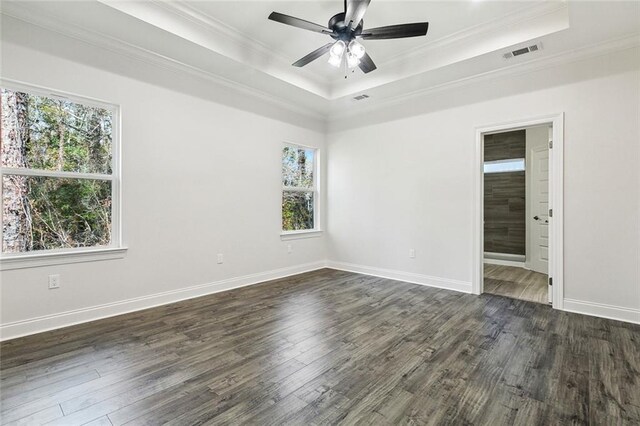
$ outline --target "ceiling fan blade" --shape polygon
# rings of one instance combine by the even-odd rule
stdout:
[[[366,74],[377,69],[377,67],[367,52],[365,54],[361,59],[359,64],[359,68]]]
[[[344,23],[352,29],[356,28],[362,20],[371,0],[347,0],[346,7]]]
[[[319,48],[300,59],[291,65],[298,67],[302,67],[315,60],[327,53],[331,48],[333,46],[334,42],[325,45]]]
[[[268,19],[288,25],[307,30],[320,33],[326,34],[330,34],[333,32],[331,30],[318,24],[294,17],[276,12],[272,12],[269,16]]]
[[[427,34],[429,23],[427,22],[420,23],[415,23],[394,25],[363,30],[360,37],[367,40],[386,39],[392,39],[412,37],[423,36]]]

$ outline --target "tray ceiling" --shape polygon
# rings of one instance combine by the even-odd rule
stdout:
[[[337,108],[353,104],[353,97],[366,92],[370,97],[361,105],[368,105],[498,71],[502,72],[530,62],[559,58],[588,47],[625,40],[626,45],[639,43],[640,2],[609,2],[525,1],[403,1],[373,0],[364,18],[365,28],[426,20],[430,23],[428,36],[408,39],[364,41],[367,50],[379,68],[366,76],[357,70],[346,78],[343,72],[330,66],[324,57],[303,68],[294,68],[289,64],[331,40],[325,36],[266,20],[272,10],[322,24],[342,9],[342,1],[167,1],[159,0],[137,1],[117,0],[53,1],[3,1],[3,14],[107,47],[178,66],[260,94],[293,103],[321,115],[330,116]],[[501,57],[506,51],[540,42],[543,50],[507,61]]]

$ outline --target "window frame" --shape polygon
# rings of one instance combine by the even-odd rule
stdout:
[[[320,224],[321,216],[320,211],[321,207],[320,190],[320,148],[313,146],[284,141],[281,145],[280,150],[280,167],[282,167],[282,152],[285,147],[297,149],[314,150],[313,169],[313,185],[311,189],[298,187],[285,186],[282,182],[282,170],[280,173],[281,191],[280,216],[281,239],[286,240],[304,238],[318,237],[322,234],[321,223]],[[285,191],[294,192],[313,192],[314,213],[313,215],[314,229],[296,230],[287,231],[282,228],[283,211],[282,210],[282,196]]]
[[[14,91],[21,91],[26,93],[79,103],[88,106],[106,109],[112,113],[112,135],[111,174],[70,172],[66,171],[52,171],[37,169],[4,167],[0,166],[0,193],[2,193],[1,183],[3,175],[13,175],[38,177],[83,179],[105,181],[109,181],[111,185],[111,240],[109,246],[100,246],[50,249],[19,253],[4,253],[0,251],[0,270],[5,270],[74,263],[123,258],[126,252],[127,248],[123,246],[122,238],[121,159],[121,109],[119,105],[101,100],[9,79],[0,79],[0,87]],[[3,201],[0,196],[0,208]]]

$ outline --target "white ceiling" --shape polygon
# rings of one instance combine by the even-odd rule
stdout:
[[[322,2],[310,1],[286,2],[248,1],[230,2],[206,1],[194,2],[97,0],[109,7],[253,68],[327,99],[334,99],[348,95],[354,90],[366,90],[436,68],[569,28],[567,3],[563,1],[553,0],[540,2],[496,1],[453,1],[441,2],[395,1],[373,0],[365,16],[365,25],[371,27],[426,20],[431,23],[428,36],[401,40],[365,41],[366,47],[380,68],[366,76],[358,70],[349,74],[346,82],[342,72],[329,66],[323,57],[301,69],[292,68],[290,64],[331,39],[327,36],[269,21],[266,17],[274,10],[323,24],[343,7],[341,1]]]
[[[428,20],[430,24],[428,36],[408,39],[369,41],[363,42],[379,69],[365,75],[358,69],[346,79],[341,71],[332,67],[322,57],[304,68],[291,67],[291,63],[331,40],[326,36],[270,21],[266,18],[272,10],[325,25],[330,17],[343,9],[342,1],[220,1],[110,0],[3,2],[2,13],[111,48],[120,48],[148,58],[153,57],[221,80],[326,117],[347,105],[352,110],[363,110],[416,93],[489,73],[503,72],[534,62],[557,60],[595,46],[640,43],[640,2],[574,1],[555,0],[543,1],[406,1],[372,0],[364,18],[365,28]],[[501,58],[504,52],[541,41],[544,50],[507,61]],[[371,98],[355,106],[352,96],[366,92]]]
[[[394,24],[427,21],[430,25],[428,36],[394,40],[384,40],[364,42],[369,53],[380,64],[411,53],[414,49],[443,39],[470,28],[488,26],[496,20],[502,20],[515,13],[525,11],[541,4],[530,1],[510,1],[506,2],[488,1],[394,1],[374,0],[365,15],[365,29]],[[330,37],[276,23],[265,19],[273,10],[326,26],[330,18],[343,10],[343,2],[339,0],[307,2],[293,1],[274,2],[260,1],[243,1],[239,7],[238,2],[226,1],[205,2],[205,1],[187,2],[183,5],[204,17],[216,21],[245,36],[254,43],[262,45],[278,56],[289,62],[293,62],[318,47],[331,41]],[[339,71],[326,66],[327,57],[309,64],[309,68],[321,78],[335,80],[343,77]]]

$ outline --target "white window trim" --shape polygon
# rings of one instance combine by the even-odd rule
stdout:
[[[323,235],[323,230],[298,230],[296,231],[283,231],[280,236],[282,241],[293,240],[298,239],[317,238]]]
[[[281,229],[281,240],[288,240],[320,237],[323,233],[320,220],[321,220],[320,178],[320,148],[297,143],[283,142],[282,147],[288,146],[294,148],[310,149],[314,151],[314,160],[313,164],[314,172],[313,188],[290,187],[282,185],[281,195],[283,191],[313,192],[314,206],[314,229],[301,230],[285,231]],[[282,206],[281,209],[281,218],[280,223],[282,228]],[[282,181],[282,176],[279,177]]]
[[[0,79],[0,86],[12,90],[25,92],[48,97],[74,101],[82,104],[106,109],[112,112],[112,171],[111,175],[54,171],[35,169],[0,167],[0,183],[4,174],[32,176],[102,180],[111,182],[112,209],[111,216],[111,242],[109,246],[101,246],[44,250],[21,253],[0,253],[0,271],[8,270],[75,263],[88,262],[123,258],[128,250],[122,243],[121,208],[121,111],[119,106],[109,102],[66,92],[59,91],[10,79]]]
[[[48,266],[77,263],[101,261],[106,260],[121,259],[125,257],[127,251],[127,247],[114,248],[116,247],[93,247],[91,248],[86,248],[64,249],[34,252],[17,256],[15,255],[4,255],[0,260],[0,271]]]

